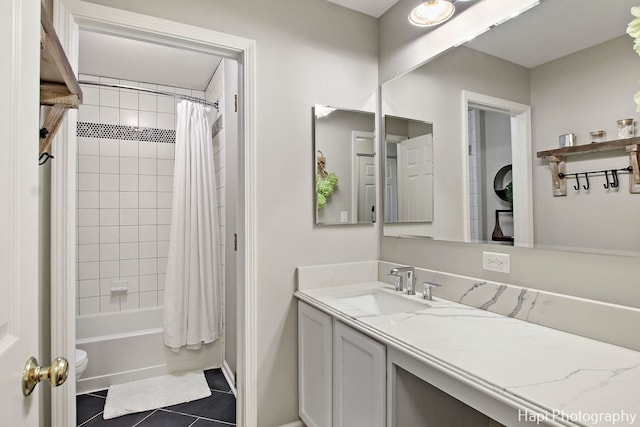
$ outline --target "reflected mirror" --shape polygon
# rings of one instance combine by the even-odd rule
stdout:
[[[386,115],[384,119],[385,127],[385,186],[384,190],[385,206],[385,212],[384,219],[385,223],[418,222],[429,222],[433,220],[433,127],[431,123]]]
[[[313,122],[314,182],[315,222],[320,225],[369,224],[375,222],[376,176],[375,157],[375,113],[336,108],[324,105],[314,105],[313,110]]]
[[[433,124],[433,215],[430,223],[384,223],[384,234],[388,236],[419,236],[448,241],[476,242],[589,252],[640,255],[640,228],[632,226],[640,215],[640,195],[631,191],[633,176],[623,170],[631,165],[624,143],[608,151],[593,151],[564,157],[566,196],[555,190],[551,166],[543,152],[560,148],[560,135],[574,134],[577,145],[591,145],[590,132],[604,130],[606,141],[618,140],[617,120],[629,118],[638,121],[634,95],[640,88],[640,59],[633,49],[633,39],[624,33],[631,19],[630,9],[638,1],[622,0],[614,2],[559,0],[548,0],[460,46],[454,48],[411,71],[382,85],[382,112],[384,116],[405,117]],[[600,171],[618,169],[618,186],[611,186],[612,179]],[[417,188],[413,196],[420,197],[425,193]],[[635,147],[640,140],[629,140]],[[588,171],[588,184],[583,173]]]

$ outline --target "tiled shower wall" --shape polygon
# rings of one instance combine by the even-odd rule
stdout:
[[[103,88],[83,85],[84,102],[79,111],[78,128],[78,189],[77,314],[84,315],[159,306],[163,303],[171,211],[174,159],[174,149],[177,100],[171,97],[119,89]],[[143,87],[204,98],[205,92],[83,75],[79,79]],[[111,289],[125,286],[127,294],[115,295]]]

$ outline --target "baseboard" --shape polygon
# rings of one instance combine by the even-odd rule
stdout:
[[[234,374],[228,364],[226,360],[223,360],[222,367],[221,366],[222,372],[234,395],[237,399],[237,391],[234,379]]]
[[[279,426],[280,427],[306,427],[306,425],[300,420],[294,422]]]

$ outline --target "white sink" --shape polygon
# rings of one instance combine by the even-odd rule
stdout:
[[[352,306],[373,315],[385,315],[408,312],[418,311],[429,307],[429,305],[418,300],[409,299],[408,297],[375,290],[370,290],[357,294],[353,294],[337,298],[342,302]]]

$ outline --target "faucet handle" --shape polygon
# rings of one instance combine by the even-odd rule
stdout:
[[[393,278],[394,279],[395,289],[397,291],[401,291],[403,290],[402,281],[402,276],[398,275],[398,273],[393,271],[392,271],[386,275],[389,276]]]
[[[433,299],[432,294],[432,288],[435,287],[439,287],[443,286],[435,283],[425,281],[422,285],[423,295],[423,299],[430,301],[434,300]]]

